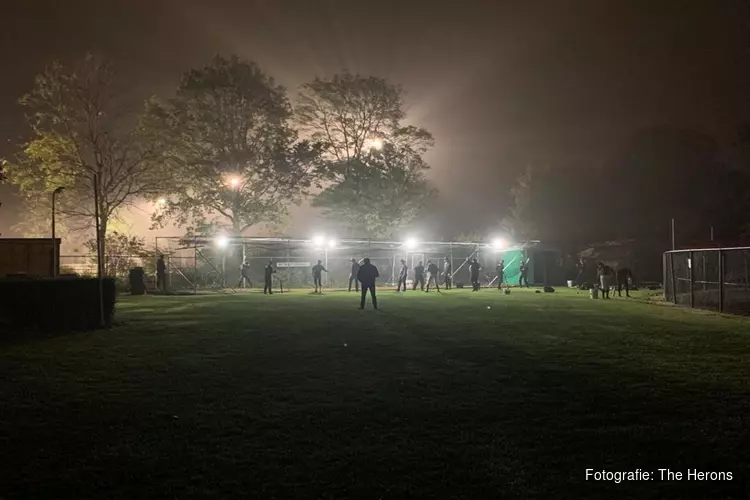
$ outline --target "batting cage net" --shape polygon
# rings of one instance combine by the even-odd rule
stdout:
[[[503,259],[505,270],[502,283],[517,283],[525,253],[523,245],[510,246],[501,250],[484,243],[468,242],[399,242],[364,240],[334,240],[318,241],[298,239],[246,237],[194,238],[158,237],[156,241],[156,256],[164,255],[166,264],[167,286],[172,291],[196,291],[206,289],[221,289],[264,288],[264,268],[271,262],[276,271],[273,276],[274,291],[313,288],[312,267],[319,262],[328,271],[322,273],[323,288],[334,290],[348,289],[350,280],[353,259],[359,263],[366,257],[378,268],[380,276],[378,281],[381,286],[396,286],[403,258],[409,267],[407,286],[413,287],[414,267],[421,261],[426,268],[429,260],[437,265],[440,273],[439,284],[444,284],[444,264],[446,257],[450,263],[452,283],[455,287],[470,286],[468,260],[476,258],[481,266],[480,281],[483,286],[497,286],[497,264]],[[246,263],[244,278],[242,273],[243,263]],[[533,265],[527,261],[530,270]]]
[[[669,251],[664,254],[664,270],[665,298],[678,305],[738,314],[750,314],[750,247],[732,248],[694,249]]]

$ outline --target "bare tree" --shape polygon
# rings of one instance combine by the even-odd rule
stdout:
[[[27,109],[27,120],[33,132],[32,137],[8,169],[9,178],[21,191],[28,201],[44,204],[58,186],[66,188],[58,197],[57,212],[69,222],[72,228],[90,228],[95,225],[95,199],[98,199],[99,235],[103,242],[109,223],[120,209],[158,191],[161,179],[157,164],[160,153],[158,141],[150,141],[140,123],[140,115],[123,103],[122,89],[117,87],[113,68],[109,62],[89,54],[71,67],[54,63],[37,76],[33,90],[19,101]]]

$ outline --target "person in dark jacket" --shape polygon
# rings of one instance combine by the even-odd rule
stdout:
[[[357,277],[361,284],[361,298],[360,309],[364,309],[368,290],[369,290],[373,306],[374,309],[378,309],[375,285],[375,281],[379,277],[379,273],[377,267],[371,264],[369,258],[365,258],[363,263],[358,272],[358,276]]]
[[[448,290],[452,288],[452,264],[449,258],[445,257],[443,265],[444,288]]]
[[[407,287],[408,267],[405,260],[401,258],[401,267],[400,272],[398,277],[398,281],[397,292],[401,292],[403,287],[403,291],[405,292]]]
[[[166,266],[163,254],[160,254],[159,258],[156,265],[157,289],[166,291]]]
[[[429,292],[430,286],[433,283],[438,292],[440,291],[437,278],[439,272],[437,264],[436,264],[428,260],[427,265],[427,281],[426,292]]]
[[[420,290],[424,292],[425,279],[424,272],[425,274],[425,269],[422,261],[419,261],[418,265],[414,267],[414,275],[413,290],[416,290],[418,284],[420,286]]]
[[[529,287],[527,276],[528,274],[528,266],[526,261],[522,261],[520,265],[519,272],[519,287]]]
[[[504,280],[504,272],[505,266],[504,261],[502,258],[498,263],[496,267],[498,286],[499,291],[502,287],[502,284]]]
[[[470,280],[472,284],[473,291],[477,291],[480,289],[479,276],[479,271],[482,269],[476,258],[473,258],[470,262],[469,266],[470,276]]]
[[[272,276],[277,272],[273,265],[273,261],[269,261],[267,265],[264,269],[264,294],[268,293],[269,294],[273,294],[272,287]]]
[[[322,272],[328,272],[322,264],[322,260],[318,260],[316,265],[312,267],[312,274],[314,282],[315,289],[314,293],[322,293]]]
[[[246,281],[252,289],[252,282],[250,279],[250,264],[246,259],[242,264],[240,269],[241,271],[241,275],[240,279],[238,283],[238,288],[242,287]]]
[[[351,258],[351,271],[349,279],[348,287],[348,291],[351,292],[352,285],[354,282],[356,292],[359,292],[359,282],[357,277],[360,265],[355,258]]]
[[[629,293],[630,283],[633,277],[632,272],[629,268],[619,268],[616,273],[616,290],[620,298],[623,295],[621,294],[623,287],[626,293],[626,297],[630,297]]]

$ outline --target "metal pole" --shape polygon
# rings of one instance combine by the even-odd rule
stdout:
[[[694,268],[693,264],[694,264],[693,260],[694,252],[690,251],[688,256],[689,272],[690,294],[690,305],[692,309],[694,306]]]
[[[673,299],[674,304],[677,304],[677,294],[675,274],[674,263],[674,252],[669,252],[670,260],[670,272],[672,285]]]
[[[720,283],[719,292],[719,311],[724,313],[724,252],[721,250],[719,250],[719,285]]]
[[[242,247],[242,264],[241,264],[243,267],[246,261],[246,245],[244,241],[243,240]],[[242,274],[242,289],[246,288],[246,280],[244,276],[244,274]]]
[[[450,263],[450,267],[451,271],[450,276],[446,277],[451,280],[451,287],[452,285],[452,278],[453,272],[452,274],[453,266],[453,255],[452,242],[453,241],[449,242],[449,249]]]
[[[194,265],[193,284],[193,288],[194,294],[197,294],[197,239],[195,235],[194,236]]]
[[[710,227],[710,241],[713,242],[714,240],[714,228],[712,224]]]

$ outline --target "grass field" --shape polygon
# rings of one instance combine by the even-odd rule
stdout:
[[[21,338],[6,334],[0,348],[0,498],[58,498],[235,497],[273,499],[314,498],[747,498],[750,472],[750,320],[628,300],[594,301],[570,291],[543,295],[517,289],[505,297],[492,290],[456,290],[445,295],[381,291],[381,311],[359,310],[355,294],[333,293],[317,296],[301,292],[267,297],[257,293],[176,297],[123,297],[118,305],[117,325],[113,330],[54,337]],[[633,471],[638,468],[658,474],[656,480],[622,483],[585,481],[585,468]],[[733,472],[733,481],[659,481],[658,468]]]

